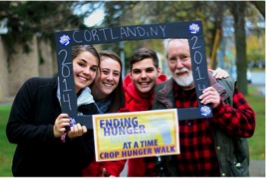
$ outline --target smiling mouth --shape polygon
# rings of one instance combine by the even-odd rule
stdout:
[[[183,71],[185,72],[180,72],[176,73],[177,76],[181,76],[187,74],[187,71]]]
[[[84,82],[88,81],[90,79],[88,79],[84,77],[78,76],[79,79]]]
[[[108,87],[112,87],[114,85],[109,83],[104,83],[103,82],[104,86]]]
[[[139,82],[140,86],[145,87],[149,85],[151,83],[149,82],[140,82],[140,84]]]

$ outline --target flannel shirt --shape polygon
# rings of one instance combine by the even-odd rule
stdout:
[[[177,158],[177,168],[180,176],[219,176],[219,166],[213,140],[213,125],[218,125],[226,131],[230,135],[234,137],[240,136],[241,137],[248,137],[253,135],[255,122],[247,119],[253,119],[254,113],[249,105],[245,100],[242,94],[235,88],[233,99],[233,107],[239,110],[247,110],[243,113],[232,108],[231,106],[227,105],[221,101],[217,107],[213,109],[213,117],[209,119],[205,118],[203,119],[199,119],[179,121],[180,145],[181,154],[176,156]],[[175,107],[180,108],[197,107],[198,105],[197,97],[195,89],[184,91],[175,83],[174,85]]]

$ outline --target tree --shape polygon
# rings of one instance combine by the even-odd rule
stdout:
[[[222,33],[222,19],[226,16],[233,16],[234,20],[234,30],[236,53],[236,62],[238,75],[238,83],[240,90],[243,94],[247,94],[247,83],[246,79],[243,74],[246,74],[247,63],[246,50],[246,33],[245,28],[246,22],[245,18],[249,10],[253,9],[252,8],[251,3],[247,2],[237,1],[226,1],[222,2],[218,1],[189,1],[191,2],[183,1],[163,1],[149,2],[140,1],[135,7],[130,9],[121,15],[123,22],[119,22],[122,24],[133,25],[133,23],[138,22],[145,24],[148,23],[156,23],[175,22],[191,20],[201,20],[203,24],[205,37],[206,49],[206,54],[211,54],[216,32],[218,28],[219,30],[220,40],[215,50],[218,48],[223,48],[223,39],[221,35]],[[254,4],[265,17],[265,8],[258,6],[266,3],[256,2],[252,4]],[[252,16],[258,16],[258,14],[252,13]]]
[[[251,2],[254,6],[255,4],[255,6],[259,11],[264,18],[265,20],[265,1],[250,1],[250,4]]]
[[[248,62],[250,65],[250,67],[254,66],[258,66],[259,64],[264,63],[265,59],[265,53],[264,55],[265,50],[265,46],[264,45],[265,41],[265,37],[264,35],[258,36],[254,34],[250,34],[252,35],[247,36],[247,54]]]
[[[245,14],[246,2],[242,1],[238,2],[229,2],[227,3],[230,10],[233,15],[234,19],[235,38],[236,54],[237,79],[238,83],[243,85],[238,85],[239,89],[242,93],[246,95],[248,93],[247,88],[247,78],[244,78],[244,73],[246,77],[247,67],[246,44],[245,24]]]
[[[15,44],[21,44],[24,48],[24,52],[27,53],[31,50],[29,43],[35,35],[40,39],[48,40],[48,43],[52,41],[51,45],[54,45],[54,33],[56,30],[81,29],[86,27],[83,23],[84,15],[74,15],[73,10],[77,4],[74,2],[68,1],[64,2],[50,1],[5,1],[0,3],[0,21],[6,19],[7,19],[7,26],[8,30],[7,34],[3,35],[2,36],[8,56],[8,61],[12,58],[12,54],[16,53]]]

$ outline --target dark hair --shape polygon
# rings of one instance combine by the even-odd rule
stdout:
[[[122,71],[122,63],[119,56],[115,53],[111,51],[106,50],[102,50],[104,51],[99,52],[100,57],[108,57],[116,61],[120,64],[120,71],[121,69],[120,77],[118,85],[110,95],[111,103],[107,112],[116,112],[121,108],[125,106],[125,96],[123,88]]]
[[[140,61],[144,60],[146,58],[151,58],[153,59],[153,63],[156,68],[160,67],[159,66],[159,60],[157,55],[156,52],[150,49],[145,48],[141,48],[139,49],[135,51],[134,51],[133,55],[129,58],[130,64],[130,70],[132,70],[133,64]]]
[[[72,46],[72,60],[76,58],[81,52],[87,51],[89,52],[98,59],[98,67],[100,64],[100,58],[99,54],[95,48],[93,46],[89,45],[74,45],[76,46]]]

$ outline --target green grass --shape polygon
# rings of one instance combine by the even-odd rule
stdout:
[[[256,129],[254,135],[247,141],[249,141],[250,151],[250,156],[251,160],[265,160],[265,98],[266,97],[249,95],[245,97],[253,109],[256,113]],[[0,176],[12,176],[11,169],[12,160],[15,148],[15,145],[9,143],[6,137],[5,130],[11,106],[7,105],[5,106],[0,106],[0,139],[1,137],[0,144]],[[255,88],[249,87],[249,94],[255,94],[256,90]]]
[[[264,97],[256,96],[246,96],[246,98],[249,103],[255,112],[256,114],[256,128],[253,136],[250,138],[248,140],[250,148],[250,158],[254,160],[265,160],[265,99]]]
[[[244,97],[246,98],[246,99],[255,112],[256,114],[256,126],[254,134],[251,138],[248,139],[249,144],[250,148],[250,158],[253,160],[265,160],[265,97],[261,96],[248,95]],[[257,89],[253,87],[249,86],[248,91],[249,94],[257,94]]]
[[[5,133],[6,125],[8,118],[11,106],[7,105],[5,106],[0,106],[0,139],[1,137],[0,144],[0,176],[12,176],[11,170],[11,166],[14,152],[15,150],[15,146],[17,145],[11,144],[9,143]]]

